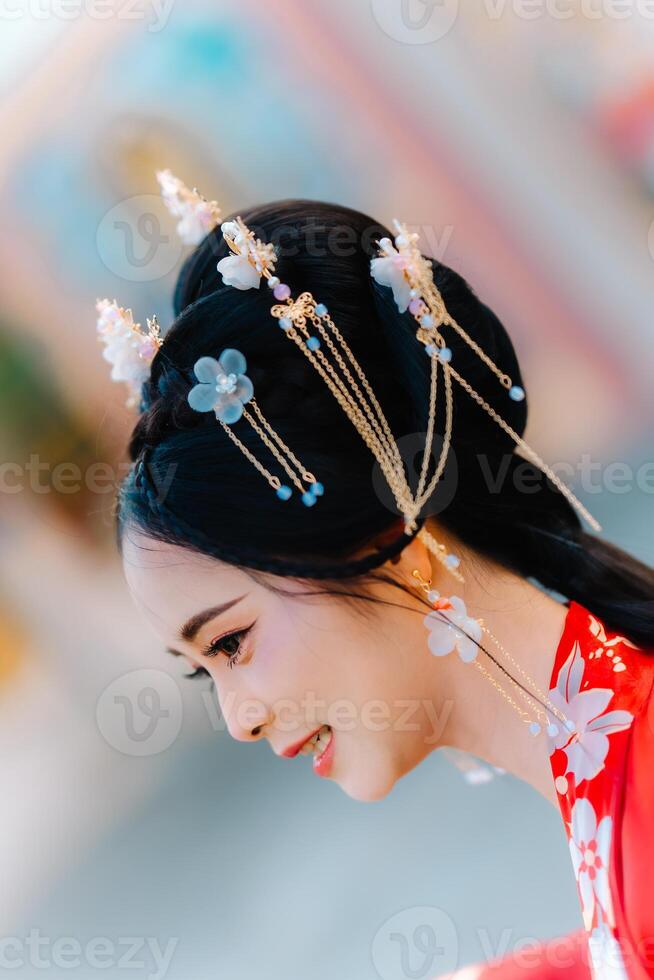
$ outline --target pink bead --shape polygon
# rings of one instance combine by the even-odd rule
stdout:
[[[157,347],[154,341],[150,338],[146,338],[141,341],[139,351],[140,356],[146,359],[152,358],[156,352]]]
[[[285,300],[289,298],[291,294],[290,287],[286,284],[281,283],[275,287],[274,292],[274,297],[279,300]]]
[[[409,310],[412,314],[417,315],[421,315],[423,308],[423,304],[421,298],[413,298],[409,304]]]

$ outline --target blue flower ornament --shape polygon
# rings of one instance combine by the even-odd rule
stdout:
[[[247,365],[244,355],[236,349],[226,348],[218,359],[207,356],[199,358],[194,365],[194,373],[199,382],[188,392],[187,399],[192,409],[199,412],[214,411],[218,420],[230,425],[241,419],[244,405],[253,398],[254,391],[252,383],[245,373]]]

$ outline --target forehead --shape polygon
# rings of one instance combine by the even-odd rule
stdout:
[[[126,528],[122,544],[122,558],[124,574],[134,601],[157,633],[168,639],[174,637],[182,623],[204,609],[243,596],[247,598],[263,590],[244,570],[178,546],[155,540],[132,528]]]

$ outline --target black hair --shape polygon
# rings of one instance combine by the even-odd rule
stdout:
[[[118,539],[130,525],[157,539],[183,546],[245,569],[326,582],[360,579],[400,553],[409,540],[371,452],[318,373],[271,317],[271,295],[267,287],[242,291],[224,285],[215,264],[229,253],[218,227],[199,244],[182,266],[174,296],[174,318],[142,390],[141,414],[128,447],[134,464],[119,491]],[[445,473],[419,516],[418,529],[431,515],[467,547],[579,603],[639,645],[649,645],[654,637],[654,571],[622,550],[584,530],[576,511],[547,476],[515,452],[515,441],[457,384],[453,383],[454,425]],[[275,243],[279,256],[276,272],[296,295],[307,290],[326,306],[365,373],[401,447],[413,489],[418,482],[413,467],[422,450],[427,427],[430,360],[417,336],[414,316],[398,312],[390,289],[378,285],[370,276],[370,260],[376,253],[376,242],[391,233],[368,216],[345,207],[306,200],[284,200],[243,211],[243,219],[261,240]],[[212,415],[193,411],[187,402],[195,360],[204,355],[217,356],[228,346],[243,351],[258,402],[273,428],[326,489],[313,508],[302,505],[297,491],[283,503]],[[430,258],[435,281],[451,314],[517,386],[522,382],[514,347],[501,321],[457,272]],[[520,436],[527,420],[527,400],[513,402],[494,374],[451,328],[446,338],[457,370]],[[246,421],[238,424],[238,437],[270,471],[284,477],[278,463]],[[438,457],[445,411],[443,383],[438,388],[433,467]],[[354,561],[352,555],[382,532],[387,544]]]

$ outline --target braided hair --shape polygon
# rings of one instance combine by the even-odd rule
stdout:
[[[364,577],[397,555],[409,543],[392,496],[370,451],[317,372],[271,318],[268,289],[240,291],[223,285],[215,263],[230,253],[217,227],[196,247],[181,269],[174,295],[175,319],[155,357],[142,391],[141,413],[130,440],[129,453],[134,464],[118,492],[118,542],[129,525],[148,535],[247,569],[303,579],[336,582]],[[574,508],[543,473],[514,452],[514,442],[458,385],[454,385],[454,427],[445,472],[417,519],[417,530],[432,515],[465,546],[579,603],[636,643],[650,646],[654,637],[654,571],[622,550],[584,531]],[[427,427],[430,362],[416,336],[412,314],[399,314],[391,294],[372,279],[368,267],[378,239],[392,234],[370,217],[345,207],[305,200],[283,200],[242,212],[243,219],[260,239],[274,243],[279,257],[276,272],[296,295],[306,290],[325,303],[373,388],[402,452],[414,490]],[[258,401],[274,429],[326,489],[313,508],[299,506],[295,496],[283,503],[209,413],[195,413],[187,403],[195,361],[203,355],[218,356],[227,346],[242,350]],[[516,385],[522,382],[515,352],[504,326],[459,274],[436,260],[430,260],[435,281],[450,312]],[[509,400],[494,376],[454,332],[447,338],[459,371],[520,436],[525,432],[528,403]],[[243,426],[238,437],[274,474],[279,465],[250,426]],[[427,478],[438,461],[445,408],[443,385],[439,385],[433,454]],[[380,533],[386,536],[384,546],[362,558],[352,556]],[[534,477],[525,493],[523,479],[528,467]]]

